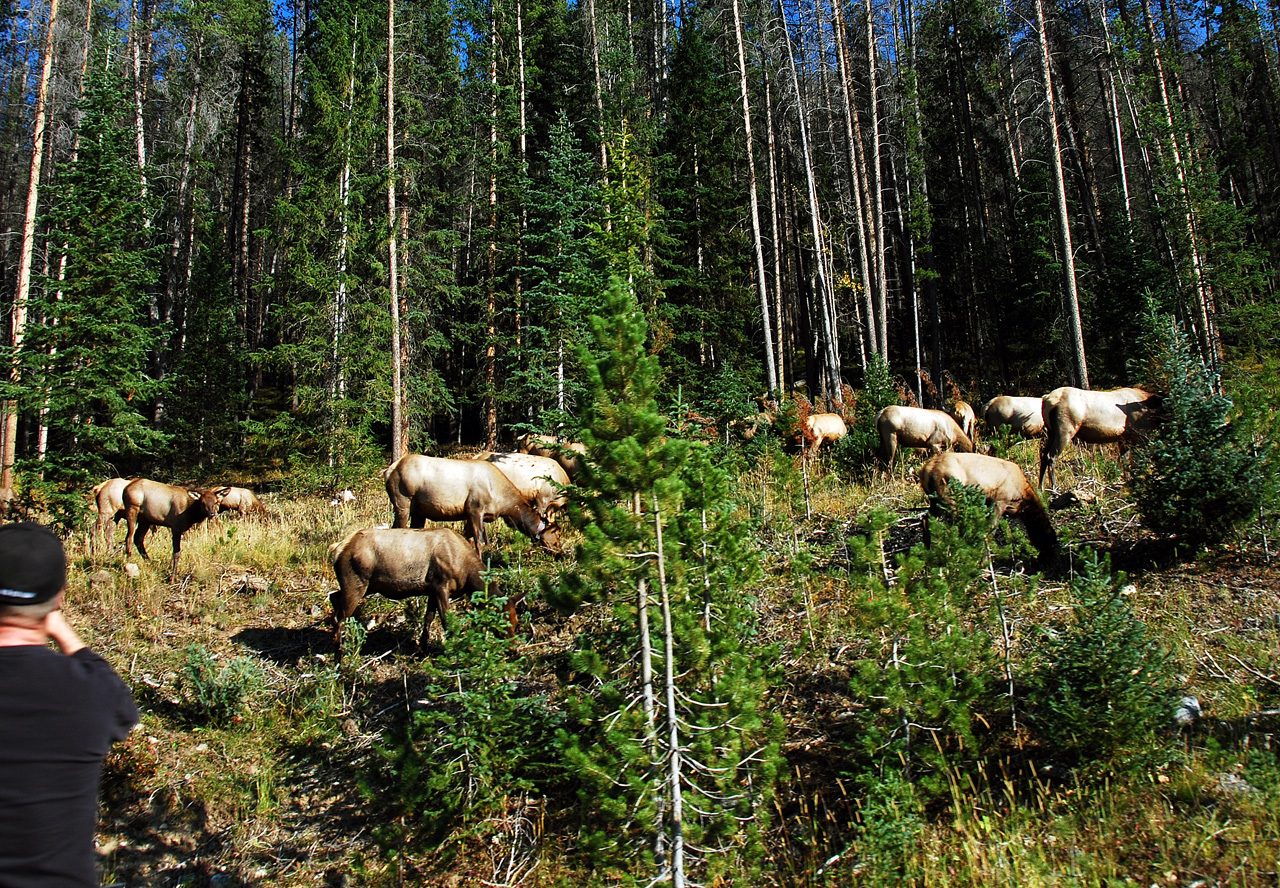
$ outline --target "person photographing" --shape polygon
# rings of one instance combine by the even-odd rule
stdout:
[[[66,583],[66,558],[60,539],[48,529],[32,522],[0,525],[0,888],[75,888],[98,885],[94,851],[98,787],[102,760],[114,742],[124,739],[138,720],[138,711],[129,689],[106,661],[88,648],[67,622],[61,609]],[[59,650],[48,647],[51,639]]]

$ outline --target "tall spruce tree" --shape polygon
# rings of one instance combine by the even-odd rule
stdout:
[[[769,656],[758,639],[745,588],[760,570],[756,559],[741,542],[747,537],[734,515],[727,477],[704,448],[670,436],[655,399],[661,379],[657,359],[646,350],[647,327],[628,288],[615,280],[605,298],[605,316],[591,318],[593,351],[581,354],[593,400],[584,413],[582,437],[590,455],[572,514],[583,535],[575,564],[548,593],[559,608],[574,608],[587,598],[609,600],[610,611],[579,638],[572,658],[577,688],[570,694],[570,726],[561,737],[568,765],[581,781],[582,841],[600,863],[642,879],[654,874],[675,884],[712,882],[727,872],[742,877],[760,860],[760,836],[778,765],[779,720],[764,711]]]
[[[156,283],[156,251],[145,243],[146,206],[138,199],[140,183],[129,123],[123,113],[125,91],[117,70],[103,63],[104,47],[99,47],[87,71],[76,159],[59,167],[58,199],[43,220],[51,252],[47,273],[37,279],[28,310],[33,321],[22,347],[22,383],[17,395],[24,410],[40,415],[48,429],[50,444],[46,460],[24,464],[29,483],[46,486],[46,499],[65,520],[74,521],[83,508],[76,493],[91,474],[101,473],[107,464],[142,455],[156,455],[166,437],[149,426],[143,414],[158,388],[147,372],[149,352],[156,347],[159,331],[148,324],[148,289]]]

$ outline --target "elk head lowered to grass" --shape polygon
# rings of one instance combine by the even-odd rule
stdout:
[[[483,460],[441,458],[410,454],[404,456],[384,471],[387,493],[394,512],[394,528],[423,528],[426,521],[465,521],[478,554],[488,539],[485,524],[497,518],[505,518],[517,529],[538,542],[549,529],[546,520],[539,515],[511,481],[493,464]]]
[[[953,449],[967,453],[973,452],[973,444],[951,415],[943,411],[892,405],[882,409],[875,420],[880,440],[879,456],[888,470],[892,470],[898,448],[903,447],[927,449],[936,455],[946,449]]]
[[[1024,438],[1038,437],[1044,430],[1044,420],[1042,414],[1042,399],[1038,397],[1028,397],[999,395],[986,402],[981,409],[980,414],[989,429],[994,430],[1002,426],[1009,426],[1013,432]]]
[[[529,433],[516,438],[516,448],[518,452],[554,459],[559,463],[572,480],[581,472],[581,460],[586,456],[586,448],[584,444],[560,439],[554,436]]]
[[[922,488],[931,501],[930,513],[939,517],[953,507],[951,481],[979,488],[986,496],[994,510],[992,529],[1005,514],[1021,518],[1032,544],[1038,549],[1042,562],[1050,560],[1057,550],[1057,536],[1045,508],[1020,467],[1011,461],[974,453],[943,453],[930,458],[920,470],[919,479]]]
[[[128,530],[125,543],[127,557],[131,557],[135,545],[142,558],[148,558],[144,545],[145,534],[152,526],[163,526],[171,529],[173,550],[170,578],[171,582],[176,581],[182,535],[193,526],[217,514],[219,504],[230,488],[225,487],[196,490],[141,478],[130,481],[122,491],[122,501],[126,516]]]

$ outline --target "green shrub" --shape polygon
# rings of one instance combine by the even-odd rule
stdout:
[[[1271,447],[1255,445],[1248,434],[1248,424],[1231,420],[1232,400],[1217,391],[1216,377],[1193,355],[1188,341],[1167,318],[1162,322],[1150,360],[1155,379],[1167,379],[1168,393],[1164,402],[1166,416],[1148,444],[1135,453],[1135,473],[1129,484],[1145,524],[1156,532],[1178,536],[1197,546],[1223,540],[1245,522],[1257,517],[1266,486],[1265,467]]]
[[[376,760],[360,781],[366,798],[389,808],[374,838],[391,860],[406,851],[433,848],[456,849],[451,840],[478,833],[488,817],[503,813],[511,798],[532,790],[546,775],[555,756],[551,745],[559,721],[544,697],[521,687],[520,679],[528,673],[527,664],[511,655],[503,600],[477,591],[467,607],[452,613],[443,653],[423,662],[424,684],[415,691],[419,701],[409,718],[378,747]]]
[[[857,617],[868,639],[854,670],[850,693],[863,706],[856,724],[863,773],[882,774],[900,769],[924,797],[940,797],[946,789],[945,774],[980,759],[984,752],[973,731],[976,719],[993,720],[1001,681],[985,591],[990,588],[982,573],[988,562],[989,508],[980,492],[958,487],[951,522],[931,520],[932,546],[917,546],[900,561],[897,586],[885,587],[880,540],[894,518],[890,513],[871,514],[869,540],[851,542],[853,568],[850,579],[862,587],[855,595]]]
[[[1169,722],[1177,695],[1169,670],[1168,654],[1133,612],[1124,597],[1125,575],[1112,575],[1108,563],[1092,552],[1071,586],[1073,601],[1068,620],[1041,629],[1035,640],[1022,683],[1025,690],[1024,710],[1029,726],[1046,750],[1074,764],[1120,766],[1160,747],[1156,740],[1157,730]]]
[[[186,658],[180,672],[180,688],[188,715],[194,723],[219,725],[226,724],[239,714],[250,696],[262,685],[263,675],[259,665],[249,659],[238,657],[220,667],[218,658],[202,645],[195,644],[186,648]]]

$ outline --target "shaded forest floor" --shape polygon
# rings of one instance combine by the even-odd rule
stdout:
[[[167,584],[167,533],[151,542],[156,561],[141,563],[141,578],[126,578],[120,548],[93,555],[75,538],[67,612],[133,687],[144,715],[141,726],[111,753],[104,771],[99,849],[105,886],[397,885],[374,837],[389,816],[381,798],[360,788],[381,744],[423,693],[421,666],[442,644],[439,627],[425,651],[416,650],[421,611],[374,597],[365,608],[371,626],[356,669],[338,669],[328,625],[328,593],[336,587],[326,548],[352,529],[388,521],[386,496],[372,480],[352,505],[333,509],[323,497],[267,498],[272,518],[240,521],[221,517],[184,538],[181,583]],[[1280,779],[1275,736],[1280,727],[1280,582],[1264,527],[1192,560],[1143,530],[1114,465],[1102,454],[1077,452],[1061,482],[1078,494],[1076,504],[1052,514],[1069,547],[1010,616],[1015,638],[1058,608],[1082,546],[1105,551],[1130,578],[1129,604],[1169,648],[1186,692],[1198,696],[1206,716],[1177,740],[1185,746],[1178,767],[1096,793],[1050,779],[994,775],[957,791],[954,810],[933,812],[919,850],[918,885],[1047,884],[1275,885],[1280,832]],[[768,840],[771,861],[753,885],[853,885],[865,875],[849,850],[859,830],[860,794],[845,772],[853,700],[849,688],[853,651],[847,590],[848,546],[868,508],[889,509],[899,517],[885,538],[885,571],[922,536],[923,499],[909,470],[857,481],[820,466],[811,479],[807,508],[802,485],[758,464],[744,472],[738,483],[757,530],[766,572],[757,592],[765,639],[778,645],[785,683],[773,690],[772,705],[786,717],[785,768]],[[421,854],[411,860],[406,884],[450,886],[608,883],[580,868],[566,800],[514,794],[504,813],[455,842],[449,855]],[[539,601],[535,577],[555,567],[552,559],[501,527],[498,539],[531,595],[514,650],[531,665],[521,682],[555,699],[557,666],[598,604],[564,618]],[[256,668],[246,707],[221,722],[211,721],[188,671],[194,645],[213,656],[219,669],[240,660]],[[1020,588],[1032,568],[1016,557],[992,565],[992,588]],[[1271,771],[1244,773],[1258,749],[1269,755]],[[1035,464],[1034,448],[1024,443],[1011,454],[1030,470]],[[1013,754],[1005,767],[1035,767]]]

